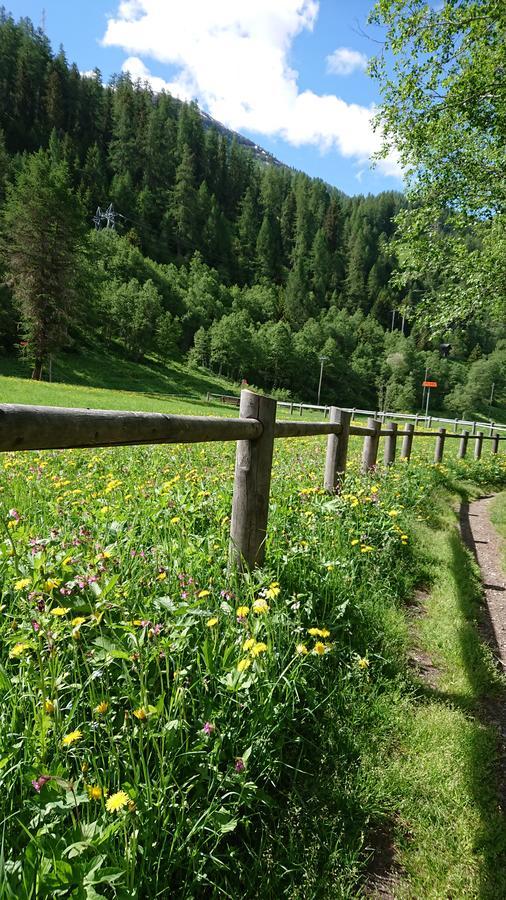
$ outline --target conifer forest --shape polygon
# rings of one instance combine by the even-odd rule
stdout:
[[[413,320],[420,298],[435,287],[421,276],[401,285],[391,278],[397,255],[395,218],[407,203],[400,192],[348,197],[332,186],[273,161],[262,162],[227,131],[213,126],[194,103],[187,104],[121,74],[104,85],[99,71],[83,76],[61,48],[54,53],[45,34],[26,18],[17,22],[4,9],[0,13],[0,203],[2,224],[0,258],[0,347],[3,354],[28,353],[37,379],[49,355],[80,351],[92,337],[135,360],[150,354],[178,360],[297,399],[315,403],[321,356],[325,357],[324,401],[408,411],[420,407],[424,374],[439,382],[434,405],[458,413],[486,410],[492,384],[498,397],[505,390],[505,326],[486,313],[456,319],[434,333],[429,317]],[[35,310],[31,298],[34,267],[46,283],[39,285],[45,302]],[[27,228],[31,232],[29,259],[26,253]],[[111,213],[94,220],[97,209]]]

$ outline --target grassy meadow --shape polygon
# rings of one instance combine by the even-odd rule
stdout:
[[[411,638],[406,609],[419,583],[436,586],[446,559],[435,551],[434,536],[454,527],[435,512],[435,498],[459,485],[506,484],[505,456],[432,467],[433,441],[420,442],[412,462],[364,478],[358,475],[360,441],[353,439],[350,469],[341,495],[332,498],[322,492],[325,439],[294,439],[276,442],[266,567],[242,578],[227,571],[227,553],[234,459],[234,444],[4,454],[0,460],[0,574],[2,593],[0,680],[0,816],[1,822],[0,895],[7,898],[282,897],[358,897],[378,831],[388,828],[399,845],[399,862],[413,883],[449,890],[445,852],[461,853],[463,832],[479,828],[471,808],[481,778],[469,783],[469,707],[425,697],[406,659]],[[419,815],[423,780],[416,781],[416,760],[425,745],[435,752],[443,732],[448,742],[447,766],[440,767],[425,817]],[[473,896],[491,853],[477,850],[470,837],[460,869],[457,896]],[[409,829],[419,829],[424,862],[410,860]],[[491,762],[496,751],[490,736],[484,750]],[[439,814],[441,825],[431,836],[431,818]],[[472,629],[474,607],[463,614]]]

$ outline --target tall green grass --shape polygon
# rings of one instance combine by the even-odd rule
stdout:
[[[227,552],[234,447],[214,445],[9,454],[1,459],[0,565],[2,614],[0,735],[1,895],[7,897],[356,897],[370,835],[390,810],[392,790],[377,774],[397,745],[400,720],[410,715],[412,688],[406,661],[408,632],[403,608],[425,568],[413,541],[413,525],[431,515],[433,486],[448,473],[416,462],[363,479],[357,475],[358,444],[342,494],[332,499],[319,490],[326,442],[308,439],[279,442],[276,448],[266,568],[241,579],[227,570]],[[481,464],[488,478],[505,476],[498,460]]]

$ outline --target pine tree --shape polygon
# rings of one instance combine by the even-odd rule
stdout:
[[[236,228],[236,251],[239,267],[239,280],[251,283],[255,270],[255,262],[257,242],[260,226],[260,215],[258,203],[251,185],[247,190],[241,202],[239,215]]]
[[[189,146],[185,145],[182,151],[181,161],[177,169],[172,197],[172,216],[174,224],[174,230],[176,241],[176,253],[181,257],[189,254],[196,246],[196,240],[198,221],[198,197],[195,185],[195,177],[194,158]]]
[[[256,268],[258,277],[277,282],[279,280],[281,271],[281,237],[278,223],[272,212],[269,210],[265,212],[258,236],[256,246],[257,264]]]
[[[41,151],[27,158],[14,184],[8,188],[3,218],[5,241],[5,253],[15,299],[19,307],[28,349],[34,363],[32,377],[40,381],[43,365],[49,354],[61,348],[68,339],[69,330],[78,317],[81,284],[80,276],[83,264],[84,220],[79,203],[71,188],[67,167],[64,162],[54,162],[48,152]]]

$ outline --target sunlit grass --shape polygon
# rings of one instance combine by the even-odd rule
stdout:
[[[389,801],[373,768],[393,739],[400,707],[405,709],[410,687],[404,662],[408,636],[402,607],[423,571],[413,544],[413,524],[430,516],[433,483],[450,478],[450,470],[471,477],[473,464],[435,468],[415,462],[359,478],[360,441],[353,440],[349,475],[339,498],[322,492],[325,439],[278,441],[275,453],[266,568],[240,580],[228,570],[228,539],[234,456],[233,444],[7,454],[0,461],[0,563],[2,618],[0,737],[3,897],[65,896],[73,885],[93,884],[104,897],[183,896],[259,896],[313,896],[353,896],[364,857],[364,834],[384,813]],[[505,477],[501,460],[487,460],[480,467],[488,479]],[[431,453],[420,446],[414,456]]]

